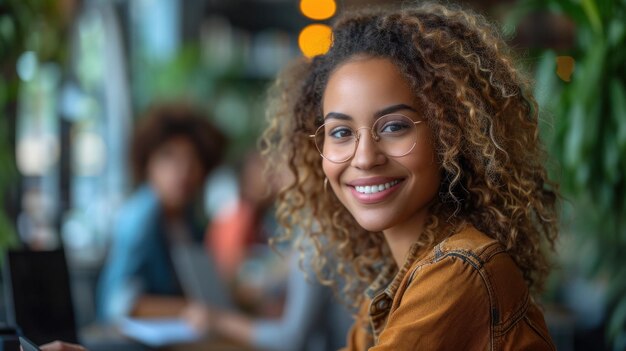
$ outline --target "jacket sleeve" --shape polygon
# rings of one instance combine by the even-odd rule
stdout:
[[[387,320],[387,324],[379,337],[377,345],[369,350],[376,351],[429,350],[487,350],[491,340],[491,324],[490,301],[487,289],[478,270],[462,258],[455,256],[447,256],[439,261],[421,266],[416,269],[413,277],[401,298],[395,301]]]
[[[157,203],[152,194],[146,190],[142,189],[133,196],[118,212],[112,228],[112,245],[101,275],[98,288],[98,315],[101,320],[106,321],[115,320],[128,314],[132,308],[136,299],[145,289],[145,282],[142,276],[142,268],[146,261],[151,242],[150,234],[151,228],[154,223]]]

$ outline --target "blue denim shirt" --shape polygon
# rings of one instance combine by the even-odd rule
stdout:
[[[98,317],[102,320],[111,320],[127,315],[131,310],[137,297],[143,294],[168,295],[181,295],[182,293],[170,256],[161,207],[156,194],[149,186],[145,185],[138,189],[118,211],[113,227],[112,236],[112,244],[99,281],[97,301]],[[193,224],[193,220],[188,220],[194,240],[201,241],[203,231]]]

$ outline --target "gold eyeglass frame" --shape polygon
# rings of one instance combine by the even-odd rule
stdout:
[[[354,133],[355,137],[355,145],[353,153],[348,157],[344,160],[340,161],[334,161],[330,159],[325,156],[315,140],[316,136],[320,130],[327,124],[325,123],[323,124],[316,129],[315,133],[309,135],[316,147],[321,157],[333,163],[338,164],[344,163],[348,161],[353,158],[356,153],[361,136],[358,132],[362,129],[370,129],[370,135],[374,141],[378,142],[380,140],[380,136],[375,133],[373,127],[379,121],[384,118],[391,116],[401,116],[409,120],[416,126],[424,121],[422,120],[418,121],[414,121],[409,117],[405,115],[397,113],[390,113],[392,114],[387,114],[380,117],[375,120],[370,127],[360,127],[355,130],[351,128]],[[415,128],[416,137],[415,141],[409,150],[405,153],[401,155],[393,156],[386,153],[385,154],[390,157],[401,157],[405,156],[411,152],[415,147],[417,143],[417,135],[419,129]]]

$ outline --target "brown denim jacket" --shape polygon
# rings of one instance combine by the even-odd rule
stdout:
[[[532,300],[520,270],[498,242],[469,226],[439,244],[423,257],[418,257],[418,246],[411,246],[406,262],[399,271],[389,270],[382,272],[366,292],[368,298],[360,313],[367,323],[357,320],[349,333],[346,351],[361,350],[385,351],[424,350],[555,350],[547,329],[542,313]]]

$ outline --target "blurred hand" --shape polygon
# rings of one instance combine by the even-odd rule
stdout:
[[[46,344],[39,348],[43,351],[87,351],[87,349],[79,345],[61,342],[59,341],[54,341],[54,342]]]
[[[216,311],[211,310],[208,306],[201,303],[194,302],[189,304],[185,307],[181,313],[181,317],[188,323],[197,331],[204,334],[209,332],[213,329],[216,316],[215,317]]]
[[[205,333],[216,334],[245,344],[252,345],[253,341],[254,321],[244,315],[239,313],[207,306],[199,303],[191,303],[186,307],[181,315],[182,318],[200,333]]]

